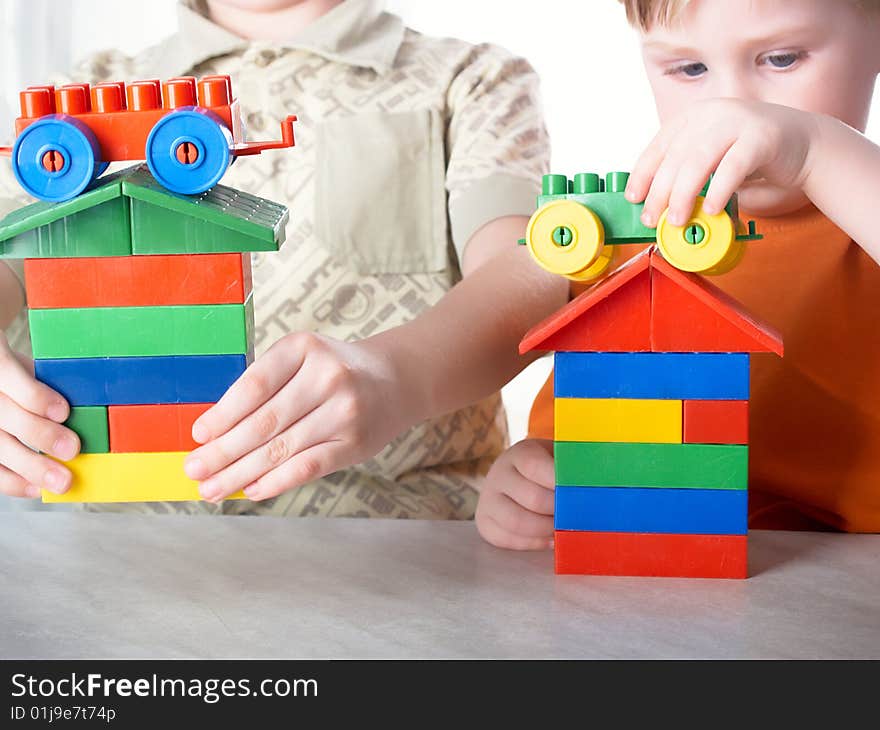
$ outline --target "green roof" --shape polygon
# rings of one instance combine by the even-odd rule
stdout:
[[[0,221],[0,258],[46,258],[131,255],[136,254],[187,254],[278,250],[284,240],[288,211],[285,206],[220,184],[200,195],[190,196],[171,193],[156,182],[145,164],[140,164],[99,179],[94,187],[72,200],[59,203],[37,202],[12,212]]]

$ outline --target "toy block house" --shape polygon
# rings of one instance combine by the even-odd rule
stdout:
[[[89,502],[198,500],[197,484],[184,476],[183,459],[196,446],[191,437],[192,422],[220,398],[253,359],[253,315],[250,252],[277,250],[283,241],[288,212],[284,206],[219,185],[200,195],[186,196],[164,190],[142,164],[101,179],[95,187],[73,199],[58,203],[38,202],[10,214],[0,224],[0,258],[23,258],[36,377],[62,394],[72,406],[67,424],[82,439],[81,453],[67,464],[75,476],[70,491],[60,496],[43,491],[45,502]]]
[[[728,578],[747,577],[748,410],[750,353],[783,353],[779,337],[751,319],[734,300],[698,276],[672,267],[652,246],[531,330],[520,343],[520,351],[554,351],[554,453],[556,473],[555,520],[555,564],[557,573]]]

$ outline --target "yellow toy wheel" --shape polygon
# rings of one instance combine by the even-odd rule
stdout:
[[[722,273],[736,265],[741,257],[743,249],[743,242],[736,241],[736,233],[733,221],[725,211],[715,215],[706,214],[702,208],[704,200],[703,196],[698,196],[690,221],[684,226],[673,226],[667,220],[668,210],[663,213],[658,223],[656,236],[659,249],[666,260],[678,269],[685,271],[710,274]]]
[[[604,245],[604,227],[598,216],[586,206],[571,200],[559,200],[548,203],[541,207],[531,216],[526,233],[526,243],[535,261],[547,271],[575,279],[586,274],[600,258]]]
[[[609,245],[602,245],[599,256],[593,265],[581,273],[568,275],[567,278],[580,282],[589,282],[600,278],[611,266],[617,254],[620,250],[619,246]]]

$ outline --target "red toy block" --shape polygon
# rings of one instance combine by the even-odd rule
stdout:
[[[25,259],[24,269],[28,306],[32,309],[221,304],[244,303],[253,288],[250,253],[223,254],[122,256],[116,257]]]
[[[683,405],[683,442],[699,444],[748,444],[749,424],[749,403],[745,400],[684,400]]]
[[[652,252],[651,261],[652,285],[651,350],[655,352],[774,352],[782,357],[783,345],[780,335],[769,328],[757,323],[733,298],[695,274],[680,271],[668,263],[657,252]]]
[[[112,405],[108,407],[110,449],[110,453],[153,452],[173,452],[190,451],[200,446],[192,439],[191,432],[194,421],[214,404],[210,403],[176,403],[170,404],[136,405]]]
[[[532,328],[521,341],[519,348],[521,354],[534,350],[551,351],[586,351],[627,352],[650,351],[651,278],[650,273],[650,251],[646,250],[629,261],[614,273],[577,297],[555,314]]]
[[[747,578],[747,535],[706,535],[555,531],[555,573],[562,574],[673,577],[702,578]]]

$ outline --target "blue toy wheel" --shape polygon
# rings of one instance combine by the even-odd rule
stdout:
[[[104,174],[104,172],[108,169],[110,162],[98,161],[96,164],[96,168],[94,174],[95,179],[99,177]]]
[[[59,114],[44,117],[25,128],[15,141],[12,154],[12,165],[15,176],[22,188],[33,197],[52,202],[59,202],[71,199],[82,193],[95,177],[96,160],[100,155],[100,149],[94,133],[83,123],[68,115]]]
[[[211,111],[198,107],[184,107],[170,113],[159,120],[151,131],[146,143],[146,162],[155,179],[168,190],[183,194],[200,194],[216,185],[228,169],[231,159],[232,135],[220,117]]]

